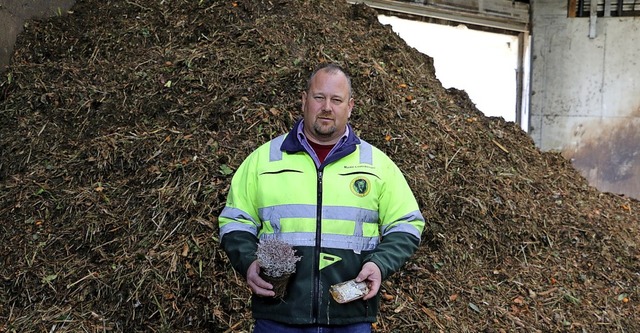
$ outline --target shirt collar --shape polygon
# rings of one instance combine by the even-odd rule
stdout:
[[[306,146],[308,146],[308,139],[304,133],[304,120],[303,120],[298,123],[297,130],[296,129],[297,136],[300,140]],[[343,134],[337,142],[336,141],[335,147],[339,147],[340,146],[346,141],[349,136],[350,132],[350,127],[346,126],[345,132]]]

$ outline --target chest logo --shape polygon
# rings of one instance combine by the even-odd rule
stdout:
[[[369,193],[370,189],[370,182],[367,178],[360,176],[353,179],[350,184],[350,188],[353,193],[357,196],[362,197],[366,196]]]

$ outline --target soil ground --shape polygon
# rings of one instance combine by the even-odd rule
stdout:
[[[131,1],[85,0],[76,2],[70,15],[30,22],[18,39],[10,68],[3,74],[0,88],[0,332],[249,332],[252,324],[248,304],[250,294],[243,280],[234,273],[217,243],[217,217],[223,207],[232,173],[251,150],[289,128],[300,115],[300,93],[311,70],[322,62],[336,62],[351,72],[356,101],[351,123],[362,138],[384,150],[405,173],[428,223],[418,253],[382,286],[382,307],[374,332],[640,332],[639,201],[594,190],[560,154],[540,152],[516,124],[482,116],[463,90],[444,89],[435,76],[432,59],[407,45],[367,7],[326,0],[166,1]]]

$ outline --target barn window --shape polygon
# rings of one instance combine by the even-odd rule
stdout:
[[[592,16],[603,17],[609,17],[640,16],[640,0],[569,0],[568,9],[568,17],[588,17]]]

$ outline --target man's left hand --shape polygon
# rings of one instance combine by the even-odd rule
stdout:
[[[366,262],[363,266],[361,270],[356,278],[356,282],[367,281],[369,289],[369,291],[363,298],[363,300],[367,300],[373,298],[378,292],[380,288],[382,280],[381,271],[375,263],[371,262]]]

